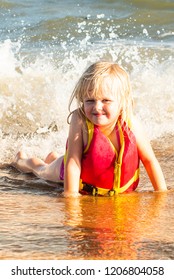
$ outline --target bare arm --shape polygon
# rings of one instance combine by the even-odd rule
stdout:
[[[65,196],[76,195],[79,193],[79,185],[81,169],[81,161],[83,144],[82,127],[82,121],[77,111],[75,111],[72,116],[69,132],[68,142],[67,157],[66,163],[65,165],[64,192]]]
[[[154,153],[150,143],[140,123],[134,117],[133,122],[133,128],[132,128],[135,135],[137,141],[137,145],[140,158],[145,168],[148,175],[153,186],[155,191],[166,191],[167,189],[163,173],[162,172],[160,165]]]

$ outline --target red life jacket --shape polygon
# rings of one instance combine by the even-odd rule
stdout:
[[[114,147],[108,138],[95,126],[87,120],[88,134],[89,141],[87,147],[84,152],[82,158],[81,173],[80,177],[82,181],[81,190],[85,184],[88,184],[94,186],[98,193],[102,195],[109,191],[115,193],[129,192],[135,190],[138,185],[139,179],[139,159],[135,136],[125,123],[122,127],[119,121],[114,130],[119,132],[120,144],[121,145],[120,150],[118,155]]]

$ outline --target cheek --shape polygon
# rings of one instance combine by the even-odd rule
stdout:
[[[84,106],[84,111],[85,115],[88,115],[90,111],[90,110],[89,106]]]
[[[113,108],[110,108],[110,113],[115,116],[118,116],[120,113],[120,106],[119,108],[118,104],[114,104],[116,105],[111,107]]]
[[[89,104],[85,104],[84,107],[84,111],[90,111],[91,110],[91,106]]]

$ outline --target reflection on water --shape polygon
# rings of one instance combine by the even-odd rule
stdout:
[[[172,216],[168,214],[168,199],[171,198],[171,194],[153,193],[135,193],[128,195],[122,195],[115,198],[96,198],[86,197],[78,201],[78,205],[71,200],[65,202],[68,204],[67,209],[69,208],[67,220],[66,224],[71,225],[72,229],[68,241],[69,246],[72,251],[72,246],[78,257],[89,259],[156,259],[154,258],[161,259],[172,258],[173,235],[171,236],[172,229],[171,227],[172,219],[168,220]]]
[[[83,196],[79,198],[72,198],[66,199],[58,195],[50,195],[39,192],[33,193],[19,190],[15,192],[1,192],[0,213],[1,229],[0,238],[1,242],[0,249],[0,258],[3,259],[174,259],[173,245],[174,233],[174,227],[173,202],[174,192],[162,193],[144,192],[121,195],[115,198]]]
[[[23,175],[13,169],[0,167],[0,193],[1,197],[0,204],[0,259],[116,259],[174,259],[174,184],[173,180],[174,166],[174,151],[172,138],[167,138],[167,142],[162,139],[153,143],[156,155],[159,159],[163,169],[169,191],[165,193],[152,192],[152,187],[147,178],[145,173],[142,168],[140,185],[137,192],[126,194],[122,194],[115,197],[101,197],[83,196],[76,198],[64,198],[61,194],[63,189],[55,184],[46,182],[29,175]]]

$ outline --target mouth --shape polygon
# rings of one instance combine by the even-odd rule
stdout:
[[[98,119],[102,118],[104,116],[101,114],[94,114],[94,117]]]
[[[97,112],[92,114],[97,117],[104,116],[106,114]]]

